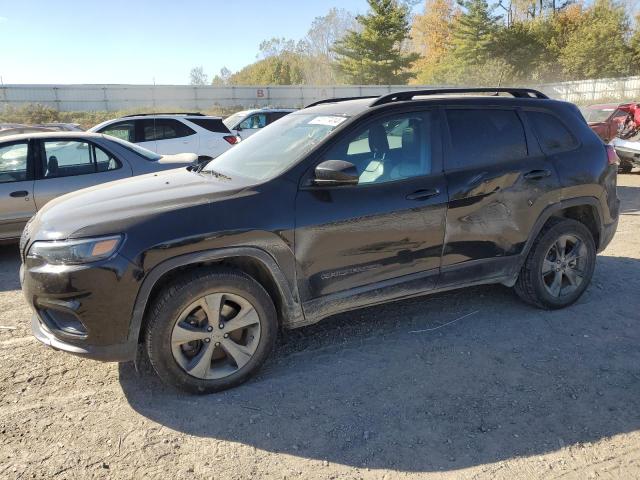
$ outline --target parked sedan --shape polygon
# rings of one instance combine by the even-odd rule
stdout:
[[[197,159],[196,154],[186,154],[162,156],[123,140],[99,134],[80,132],[47,132],[5,136],[0,142],[0,240],[18,239],[26,222],[50,200],[66,193],[106,182],[167,169],[194,165]]]

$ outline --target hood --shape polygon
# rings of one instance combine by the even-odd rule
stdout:
[[[231,180],[220,179],[209,174],[192,172],[183,167],[125,179],[99,185],[67,194],[48,203],[39,211],[29,226],[29,235],[32,240],[58,239],[87,236],[86,229],[91,235],[100,234],[120,233],[126,230],[127,226],[149,216],[159,215],[163,212],[214,202],[241,194],[246,189],[247,184]]]
[[[197,163],[198,156],[193,153],[180,153],[182,154],[166,155],[162,155],[160,159],[156,162],[163,165],[174,165],[177,167],[181,165],[186,165],[193,164]]]

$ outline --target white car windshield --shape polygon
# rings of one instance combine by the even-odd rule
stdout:
[[[236,127],[247,115],[242,113],[237,113],[230,116],[223,120],[224,125],[230,130]]]
[[[210,162],[202,171],[215,171],[232,177],[236,175],[259,181],[263,181],[273,178],[286,170],[298,161],[333,130],[349,117],[338,115],[324,115],[305,113],[295,113],[286,116],[261,130]]]

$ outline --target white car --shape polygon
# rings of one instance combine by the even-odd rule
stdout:
[[[198,157],[199,161],[208,160],[215,158],[239,142],[241,138],[230,131],[223,122],[221,117],[206,116],[198,113],[168,114],[155,113],[132,115],[107,121],[93,127],[87,131],[113,136],[135,144],[162,155],[169,155],[181,153],[195,153]]]
[[[260,129],[287,115],[296,109],[282,109],[264,108],[259,109],[240,111],[228,117],[223,121],[226,127],[244,140],[255,133]]]

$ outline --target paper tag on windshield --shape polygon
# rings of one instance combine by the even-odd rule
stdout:
[[[338,116],[319,116],[308,122],[308,124],[315,125],[322,125],[335,127],[337,126],[346,120],[346,117]]]

